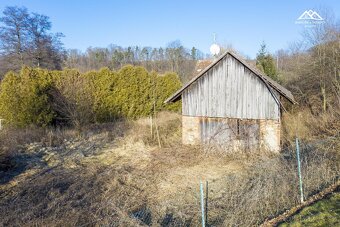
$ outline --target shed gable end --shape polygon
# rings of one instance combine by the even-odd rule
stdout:
[[[215,117],[224,117],[246,119],[279,119],[280,116],[279,105],[276,100],[279,96],[277,92],[268,90],[271,89],[256,75],[235,58],[228,54],[211,68],[202,76],[193,83],[186,89],[182,92],[182,114],[188,116]],[[273,95],[277,96],[274,99]]]

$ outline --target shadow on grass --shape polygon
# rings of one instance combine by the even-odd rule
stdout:
[[[46,166],[46,164],[42,159],[42,154],[36,153],[26,154],[21,153],[13,155],[9,155],[0,158],[0,185],[5,184],[9,182],[14,178],[24,172],[28,169],[32,168],[32,165]]]

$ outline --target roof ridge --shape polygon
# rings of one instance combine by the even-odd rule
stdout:
[[[285,88],[279,84],[269,77],[265,75],[256,68],[255,68],[248,63],[240,56],[234,52],[232,51],[227,51],[223,54],[204,69],[197,75],[184,85],[171,96],[166,100],[163,102],[166,103],[176,101],[182,92],[202,76],[226,56],[229,54],[237,60],[251,71],[260,78],[271,87],[281,94],[288,100],[292,103],[296,103],[293,96],[290,91]]]
[[[281,94],[291,102],[294,103],[296,103],[292,94],[290,91],[278,83],[255,67],[248,63],[240,56],[236,53],[229,51],[227,52],[239,61],[250,70],[258,76],[263,78],[269,85]]]

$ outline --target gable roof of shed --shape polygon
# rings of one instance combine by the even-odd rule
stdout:
[[[181,98],[181,96],[182,92],[201,77],[208,71],[218,63],[226,56],[229,54],[231,56],[237,60],[252,72],[256,75],[267,85],[275,90],[292,103],[295,104],[296,102],[291,92],[279,84],[269,77],[265,75],[256,68],[252,66],[235,53],[228,51],[227,51],[216,60],[203,70],[196,76],[193,78],[180,89],[167,99],[164,103],[167,103],[176,101]]]

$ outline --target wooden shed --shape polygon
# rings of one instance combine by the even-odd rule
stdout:
[[[253,149],[264,148],[273,151],[279,151],[280,147],[280,132],[281,120],[282,98],[287,99],[290,103],[295,103],[293,95],[289,91],[245,61],[233,52],[226,52],[207,67],[165,101],[166,103],[178,101],[182,98],[182,138],[184,144],[214,144],[224,149]]]

